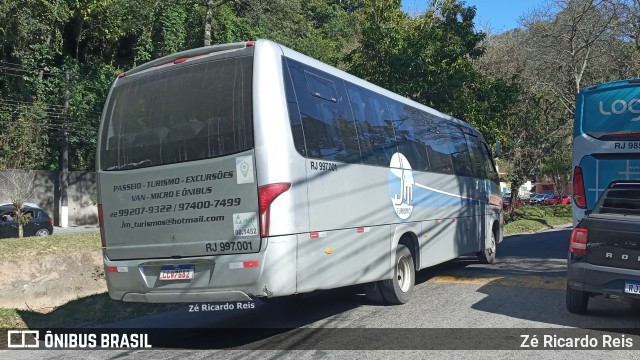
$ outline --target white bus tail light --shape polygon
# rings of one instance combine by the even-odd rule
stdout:
[[[260,215],[260,237],[269,237],[269,212],[271,203],[281,194],[287,191],[291,187],[291,183],[275,183],[262,186],[258,188],[259,213]]]
[[[588,232],[586,228],[575,228],[572,233],[570,243],[570,247],[569,251],[574,254],[581,255],[586,255],[587,251],[586,252],[587,244],[587,236]]]
[[[574,168],[573,181],[573,200],[577,207],[582,209],[586,209],[586,197],[584,184],[583,175],[581,167],[577,166]]]
[[[100,232],[101,240],[101,244],[103,248],[106,247],[106,242],[104,228],[103,212],[101,204],[98,204],[98,213]]]

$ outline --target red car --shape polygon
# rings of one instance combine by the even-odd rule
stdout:
[[[556,205],[561,204],[566,205],[570,203],[570,199],[569,196],[566,196],[554,195],[544,200],[545,201],[545,205]]]
[[[511,202],[511,196],[503,196],[502,200],[503,208],[504,209],[506,209],[509,205]],[[523,206],[524,204],[522,200],[518,199],[519,200],[516,200],[513,206],[515,208],[517,208]]]

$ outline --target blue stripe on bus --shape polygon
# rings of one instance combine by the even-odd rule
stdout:
[[[491,189],[487,183],[491,183],[487,180],[478,180],[478,185],[479,189],[474,192],[477,197],[473,198],[462,195],[452,193],[417,183],[413,183],[410,187],[412,190],[412,198],[409,203],[405,196],[403,199],[403,204],[408,204],[416,208],[458,207],[467,206],[486,206]],[[399,177],[390,171],[388,178],[389,199],[399,199],[404,196],[401,191],[402,181]],[[413,176],[410,175],[405,178],[413,180]],[[403,170],[407,173],[411,170]],[[410,217],[403,219],[407,221]],[[393,205],[389,208],[393,209]]]

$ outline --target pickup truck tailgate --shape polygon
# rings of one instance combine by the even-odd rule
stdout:
[[[636,216],[605,214],[592,214],[589,220],[589,226],[587,242],[587,262],[591,264],[621,268],[640,270],[640,217]]]

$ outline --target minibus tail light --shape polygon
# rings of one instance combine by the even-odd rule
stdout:
[[[583,175],[581,167],[577,166],[574,168],[573,181],[573,200],[577,207],[582,209],[586,209],[586,199]]]
[[[573,231],[571,237],[570,243],[570,247],[569,251],[574,254],[581,255],[586,255],[587,251],[587,238],[588,230],[585,228],[580,228],[576,227]]]
[[[291,187],[291,183],[275,183],[262,186],[258,188],[259,213],[260,215],[260,237],[268,237],[269,233],[269,212],[271,203],[281,194],[287,191]]]
[[[98,204],[98,213],[100,232],[101,240],[101,244],[103,248],[106,247],[106,241],[104,229],[104,224],[102,206],[101,204]]]

